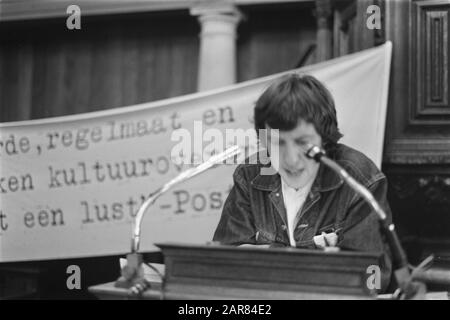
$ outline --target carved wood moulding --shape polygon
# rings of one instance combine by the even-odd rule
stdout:
[[[449,56],[450,44],[449,40],[450,26],[449,20],[450,12],[450,0],[405,0],[403,1],[389,1],[385,2],[386,10],[386,38],[393,42],[393,53],[386,134],[386,144],[384,162],[392,164],[450,164],[450,107]]]
[[[417,38],[412,41],[412,53],[416,52],[413,63],[413,79],[417,79],[413,84],[415,87],[415,103],[411,104],[411,114],[410,125],[443,124],[450,125],[449,86],[448,76],[449,70],[448,59],[449,61],[448,50],[449,46],[448,39],[449,25],[448,21],[450,4],[448,2],[422,1],[417,1],[414,6],[416,13],[413,17],[413,35]]]
[[[389,182],[393,192],[398,199],[404,199],[420,197],[428,204],[448,206],[449,212],[449,218],[450,216],[450,175],[434,174],[421,174],[419,175],[412,173],[410,174],[395,174],[389,175]]]

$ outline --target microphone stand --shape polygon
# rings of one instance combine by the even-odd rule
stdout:
[[[409,269],[409,265],[406,254],[401,245],[400,241],[396,232],[394,224],[389,222],[386,214],[372,194],[368,189],[358,182],[344,169],[334,161],[327,157],[324,150],[317,146],[310,145],[306,153],[307,157],[323,164],[331,169],[335,172],[359,195],[368,202],[379,218],[381,229],[385,236],[392,252],[394,274],[400,290],[399,294],[402,299],[419,299],[424,298],[426,290],[424,283],[413,281],[413,275]]]
[[[144,278],[143,259],[142,254],[138,252],[140,243],[141,227],[144,216],[148,208],[154,204],[158,198],[174,186],[191,178],[221,163],[231,157],[238,155],[241,151],[239,147],[236,145],[231,147],[219,154],[211,156],[208,160],[195,167],[186,170],[159,188],[148,197],[139,208],[133,226],[133,233],[131,247],[131,252],[127,256],[127,263],[121,270],[121,277],[116,281],[115,286],[117,287],[130,289],[131,293],[137,296],[150,287],[150,283]]]

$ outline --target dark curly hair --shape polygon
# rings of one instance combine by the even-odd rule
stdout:
[[[328,90],[322,83],[312,76],[308,75],[300,75],[295,73],[291,73],[282,77],[270,85],[259,98],[256,103],[254,110],[254,118],[255,128],[258,134],[260,129],[265,129],[267,125],[271,128],[283,131],[290,131],[296,127],[299,119],[312,123],[318,133],[322,138],[323,146],[328,153],[332,153],[335,148],[338,141],[343,135],[339,132],[334,99]]]

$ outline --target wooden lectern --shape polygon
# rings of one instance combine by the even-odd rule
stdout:
[[[327,252],[316,250],[304,250],[292,248],[262,248],[213,245],[166,244],[156,244],[162,250],[165,266],[165,278],[161,286],[147,290],[141,297],[145,299],[332,299],[367,299],[376,298],[376,291],[368,289],[367,278],[374,275],[367,268],[372,265],[378,266],[382,254],[376,254],[357,252]],[[126,290],[111,286],[108,288],[99,286],[93,287],[90,291],[100,297],[123,298]]]
[[[263,248],[222,246],[216,245],[203,246],[170,244],[156,244],[162,250],[166,267],[166,273],[164,287],[164,298],[169,299],[307,299],[369,298],[376,296],[376,292],[367,288],[367,278],[372,274],[367,272],[369,265],[379,265],[381,254],[372,254],[357,252],[327,252],[316,250],[303,250],[292,248]]]

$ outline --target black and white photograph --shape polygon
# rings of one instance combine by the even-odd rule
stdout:
[[[450,0],[1,0],[0,5],[0,300],[153,300],[175,300],[173,304],[157,303],[166,313],[184,319],[254,317],[266,319],[282,315],[280,300],[450,300]],[[303,308],[297,302],[289,307]]]

